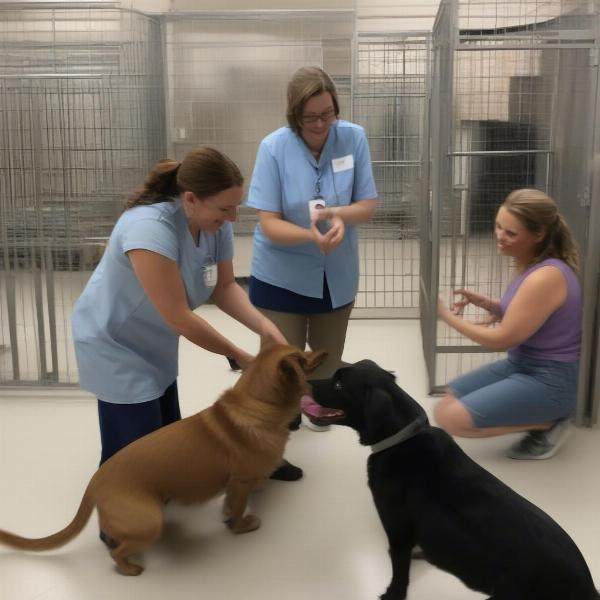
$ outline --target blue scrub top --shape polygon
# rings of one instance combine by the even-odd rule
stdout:
[[[357,200],[376,199],[377,192],[373,176],[368,143],[362,127],[340,119],[331,126],[318,163],[300,136],[287,127],[280,128],[266,137],[260,144],[249,190],[247,205],[256,209],[281,213],[283,219],[305,228],[310,226],[309,201],[318,195],[324,198],[328,207],[345,206]],[[330,254],[324,255],[314,243],[287,246],[271,243],[257,223],[254,237],[251,273],[254,278],[308,297],[323,298],[324,273],[326,277],[334,310],[354,301],[358,288],[359,264],[357,229],[355,225],[346,225],[345,237],[340,245]]]
[[[169,327],[151,303],[135,274],[126,252],[135,249],[143,249],[155,252],[176,262],[185,286],[190,308],[194,309],[206,302],[215,288],[204,285],[203,269],[208,265],[233,259],[233,232],[231,223],[227,222],[214,234],[201,232],[198,245],[194,243],[179,198],[146,206],[137,206],[124,212],[116,223],[103,256],[74,307],[72,318],[73,334],[81,387],[104,401],[114,403],[139,403],[159,398],[178,375],[178,347],[179,335]]]

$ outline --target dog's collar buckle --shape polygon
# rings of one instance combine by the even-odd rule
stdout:
[[[427,424],[427,418],[425,415],[421,415],[415,420],[399,431],[395,434],[376,443],[371,446],[371,453],[374,454],[380,452],[405,441],[417,434],[422,430],[423,426]]]

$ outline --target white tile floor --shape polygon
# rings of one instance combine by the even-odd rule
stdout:
[[[186,508],[169,505],[166,510],[168,525],[164,538],[143,556],[147,570],[139,578],[127,578],[116,573],[111,559],[98,539],[95,517],[77,539],[58,551],[35,555],[0,548],[0,599],[5,600],[153,600],[199,598],[215,600],[280,598],[284,600],[328,599],[373,600],[386,588],[390,575],[386,541],[366,486],[365,462],[368,450],[359,446],[353,432],[340,428],[322,434],[302,429],[292,435],[286,456],[305,469],[305,479],[294,483],[272,482],[252,499],[253,508],[264,521],[260,530],[236,538],[219,522],[219,502]],[[25,535],[43,536],[63,528],[72,517],[98,458],[98,436],[95,403],[75,393],[58,397],[30,392],[8,395],[5,391],[0,399],[0,527]],[[555,518],[572,536],[586,557],[596,583],[600,586],[600,473],[597,467],[600,430],[578,430],[570,443],[553,460],[540,462],[513,462],[502,455],[511,439],[461,441],[465,450],[476,460]],[[351,321],[345,358],[350,361],[368,357],[395,371],[400,384],[430,411],[436,399],[428,397],[417,321]],[[188,415],[211,403],[222,390],[236,381],[223,360],[182,342],[180,391],[183,414]],[[485,597],[466,589],[459,581],[420,561],[412,566],[409,600],[473,600]],[[250,349],[257,345],[252,336],[210,306],[201,310],[214,325]]]

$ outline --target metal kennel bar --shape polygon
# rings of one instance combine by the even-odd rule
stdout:
[[[290,76],[298,67],[308,64],[320,65],[332,76],[338,89],[342,118],[351,119],[365,127],[373,155],[378,187],[382,198],[375,221],[361,227],[360,247],[362,276],[354,316],[416,316],[418,301],[418,232],[417,213],[420,202],[427,109],[428,37],[418,33],[390,36],[355,36],[354,11],[259,11],[243,14],[238,12],[165,15],[164,35],[169,153],[177,158],[199,143],[213,144],[232,156],[241,167],[246,179],[250,178],[259,142],[269,132],[285,124],[285,90]],[[249,255],[256,218],[254,211],[242,208],[236,227],[236,253]]]
[[[163,16],[163,33],[167,119],[167,147],[170,155],[180,158],[198,143],[214,145],[233,158],[240,167],[246,180],[250,179],[259,143],[268,133],[286,124],[286,89],[289,78],[300,66],[315,65],[323,67],[333,78],[339,91],[341,112],[344,118],[351,118],[352,41],[354,36],[354,11],[294,11],[276,10],[272,11],[243,11],[175,13]],[[255,211],[242,207],[235,228],[237,236],[252,235],[256,221]]]
[[[430,61],[430,36],[425,33],[413,32],[381,35],[364,34],[358,35],[355,85],[353,109],[354,120],[365,128],[369,142],[374,173],[379,195],[379,205],[372,221],[362,226],[360,247],[361,269],[360,287],[356,302],[355,314],[364,314],[370,317],[416,317],[418,313],[419,243],[420,224],[419,210],[427,194],[428,155],[427,144]]]
[[[285,89],[290,76],[300,65],[318,64],[332,76],[338,88],[342,117],[364,124],[370,139],[382,201],[378,217],[363,229],[360,243],[363,276],[356,309],[359,316],[414,316],[417,310],[418,246],[418,214],[427,165],[426,134],[429,41],[426,33],[356,36],[354,11],[242,11],[171,13],[154,18],[119,8],[118,3],[4,3],[0,12],[0,42],[5,60],[0,66],[0,142],[4,151],[0,160],[2,270],[1,274],[0,383],[77,383],[70,334],[70,310],[101,254],[103,244],[122,207],[123,194],[141,180],[154,160],[166,156],[181,157],[196,144],[214,144],[233,157],[249,180],[260,138],[285,122]],[[236,227],[237,256],[249,263],[250,238],[256,219],[253,211],[243,209]]]
[[[139,183],[151,163],[164,154],[164,117],[159,26],[156,20],[132,11],[120,10],[112,4],[76,3],[56,7],[40,4],[0,4],[0,211],[0,323],[0,384],[76,383],[78,379],[71,343],[70,310],[101,254],[103,244],[123,206],[124,193]]]
[[[556,198],[583,249],[584,261],[591,257],[588,225],[592,207],[599,201],[591,196],[594,123],[597,119],[597,92],[598,2],[576,1],[548,1],[450,0],[442,2],[433,35],[432,158],[432,205],[428,215],[432,231],[431,257],[422,264],[422,330],[431,390],[437,390],[456,375],[497,358],[436,321],[436,305],[438,296],[451,303],[453,288],[468,287],[498,298],[511,276],[510,265],[497,255],[491,229],[496,209],[510,190],[522,187],[538,187]],[[585,405],[589,387],[591,348],[595,343],[584,340],[580,386],[580,406]],[[584,280],[584,289],[598,285],[587,276]],[[466,318],[476,319],[482,316],[472,311]]]

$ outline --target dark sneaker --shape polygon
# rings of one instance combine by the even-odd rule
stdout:
[[[299,413],[288,425],[288,429],[291,431],[295,431],[299,429],[301,424],[301,413]]]
[[[118,545],[118,543],[107,535],[106,533],[101,530],[100,529],[99,536],[100,540],[111,550],[115,549]]]
[[[558,421],[548,430],[536,430],[528,432],[525,436],[513,444],[507,453],[508,458],[522,460],[539,460],[552,458],[574,431],[569,419],[563,419]]]
[[[303,477],[303,473],[302,469],[288,462],[284,458],[282,464],[271,474],[269,478],[273,480],[286,481],[295,481],[300,479]]]
[[[235,359],[228,357],[226,357],[229,364],[231,370],[235,372],[238,372],[242,370],[240,366]]]
[[[342,410],[324,407],[315,402],[311,396],[306,395],[301,398],[302,422],[305,426],[312,430],[321,432],[329,430],[331,424],[339,420],[345,414]]]

